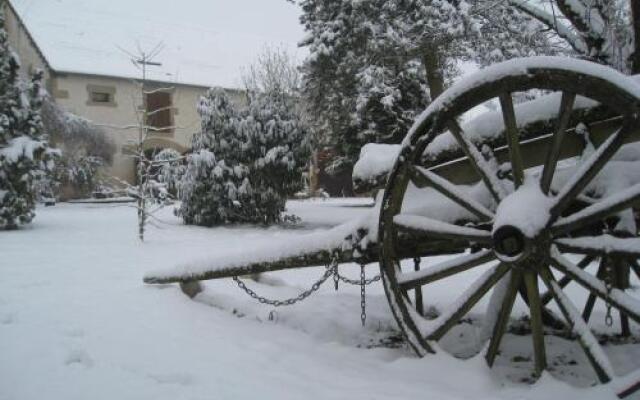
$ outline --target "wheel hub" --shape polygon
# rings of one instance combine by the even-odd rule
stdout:
[[[499,258],[505,261],[511,261],[509,262],[519,261],[525,258],[529,247],[529,241],[523,233],[516,227],[510,225],[506,225],[497,229],[492,236],[494,250]]]
[[[492,235],[493,247],[496,256],[502,261],[510,263],[527,264],[535,264],[535,260],[547,253],[549,248],[548,242],[545,238],[547,234],[546,226],[550,217],[549,209],[551,205],[550,199],[539,191],[539,186],[534,182],[533,184],[529,182],[519,188],[501,201],[496,211]]]

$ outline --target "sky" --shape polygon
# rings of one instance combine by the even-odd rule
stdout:
[[[284,47],[300,61],[307,52],[296,45],[304,36],[303,27],[299,24],[300,8],[284,0],[47,0],[11,0],[11,1],[54,70],[132,77],[139,77],[139,72],[126,53],[137,53],[139,48],[147,52],[161,44],[161,50],[156,59],[163,66],[150,68],[150,78],[163,81],[207,86],[240,87],[242,70],[253,61],[266,45]]]

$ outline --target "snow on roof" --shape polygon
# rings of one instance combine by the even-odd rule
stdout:
[[[169,1],[149,0],[10,0],[54,71],[136,78],[141,74],[121,48],[135,54],[139,46],[147,52],[162,42],[163,48],[155,60],[162,63],[162,67],[149,67],[149,79],[166,82],[204,86],[241,87],[242,68],[253,62],[265,45],[283,47],[300,60],[305,52],[296,46],[303,35],[303,29],[299,22],[300,8],[283,0],[194,0]]]

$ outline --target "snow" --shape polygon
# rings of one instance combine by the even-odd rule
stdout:
[[[550,121],[557,118],[561,100],[561,93],[552,93],[529,101],[514,105],[517,127],[521,128],[536,121]],[[463,130],[473,143],[481,143],[487,140],[492,139],[503,132],[504,126],[502,111],[499,109],[487,111],[461,125]],[[459,148],[458,143],[451,133],[445,132],[434,139],[427,147],[425,151],[426,155],[432,159],[444,151],[451,151]],[[573,110],[582,110],[595,107],[599,103],[577,95],[574,105]]]
[[[34,159],[34,153],[38,150],[44,149],[44,145],[42,141],[34,140],[27,136],[20,136],[10,140],[5,147],[0,148],[0,157],[5,158],[11,162],[16,163],[22,156],[32,160]]]
[[[353,178],[364,181],[368,181],[390,171],[401,148],[401,145],[385,144],[367,144],[362,148],[359,159],[354,167]],[[485,107],[476,107],[469,113],[465,113],[466,122],[462,123],[461,127],[464,133],[473,143],[478,144],[494,138],[504,130],[504,124],[501,110],[490,110]],[[552,93],[514,106],[517,126],[522,127],[537,121],[551,121],[557,117],[561,99],[561,93]],[[452,134],[447,131],[437,136],[425,149],[425,156],[431,160],[436,160],[438,155],[446,151],[453,151],[459,149],[459,144]],[[579,96],[575,100],[573,110],[581,110],[595,107],[598,103],[592,100]],[[620,157],[638,159],[635,154],[640,151],[631,145]]]
[[[476,253],[469,254],[458,258],[454,258],[432,266],[426,269],[404,273],[398,276],[398,283],[401,284],[415,281],[419,281],[425,278],[447,271],[451,269],[455,269],[461,265],[479,260],[485,259],[488,255],[492,253],[492,250],[483,250]]]
[[[593,289],[601,294],[607,295],[607,289],[605,283],[599,279],[582,270],[570,262],[563,256],[556,249],[552,248],[552,256],[559,264],[576,278],[581,280],[581,284],[585,283]],[[628,310],[632,310],[635,312],[640,309],[640,301],[619,289],[613,288],[608,295],[612,304],[624,307]],[[559,239],[558,242],[569,240],[580,240],[578,239]],[[637,243],[635,249],[639,249]],[[593,239],[594,242],[599,239]],[[604,239],[598,238],[601,240],[606,240]]]
[[[618,238],[607,234],[597,236],[590,236],[570,238],[563,238],[557,239],[557,243],[569,246],[574,249],[580,249],[601,251],[608,254],[613,253],[625,253],[640,256],[640,238]]]
[[[242,68],[246,68],[260,52],[264,45],[281,46],[300,59],[306,54],[297,48],[297,43],[304,35],[298,20],[301,12],[297,6],[284,1],[242,0],[188,0],[159,3],[154,0],[113,0],[106,2],[98,0],[13,0],[11,1],[53,69],[60,72],[72,72],[133,78],[138,78],[140,73],[130,60],[130,56],[119,48],[136,54],[138,46],[147,52],[160,43],[164,47],[156,59],[162,66],[148,68],[149,78],[163,82],[189,84],[206,87],[215,86],[238,88],[242,86],[240,76]]]
[[[470,237],[481,239],[490,239],[490,233],[488,232],[468,227],[455,225],[435,219],[404,213],[402,213],[395,216],[393,220],[395,224],[406,228],[421,231],[427,234],[437,234],[457,236]]]
[[[576,334],[579,335],[579,339],[582,343],[589,351],[598,364],[603,370],[607,376],[612,377],[615,375],[614,370],[608,358],[587,325],[582,318],[581,314],[575,307],[563,292],[562,289],[556,281],[551,281],[550,284],[557,297],[557,299],[562,306],[571,323],[571,327]]]
[[[388,144],[368,143],[361,148],[358,160],[354,166],[352,176],[354,180],[368,181],[380,175],[388,173],[391,169],[401,149],[401,145]]]
[[[145,278],[158,278],[162,279],[173,278],[181,278],[188,279],[194,276],[198,276],[208,271],[230,270],[250,264],[262,262],[271,262],[282,259],[298,257],[307,254],[323,251],[331,253],[336,250],[351,250],[350,243],[345,239],[350,235],[355,236],[360,229],[368,229],[371,219],[368,214],[365,218],[349,222],[328,230],[304,234],[285,241],[265,243],[261,245],[255,245],[250,251],[241,251],[230,254],[223,258],[208,256],[198,260],[189,260],[169,269],[159,270],[151,270],[145,274]]]
[[[342,285],[337,293],[330,284],[320,288],[319,292],[295,307],[278,309],[272,322],[267,319],[272,309],[261,305],[238,290],[230,280],[204,282],[205,290],[192,301],[182,294],[176,285],[143,285],[142,274],[149,269],[171,267],[186,259],[248,251],[255,245],[288,241],[308,232],[361,217],[370,211],[368,200],[339,199],[335,201],[293,201],[287,206],[304,220],[300,228],[262,228],[242,226],[213,229],[185,226],[165,207],[142,243],[136,240],[136,209],[125,205],[62,204],[38,209],[34,222],[22,230],[0,233],[0,400],[70,399],[155,399],[345,399],[433,399],[528,400],[558,398],[590,400],[615,399],[609,387],[574,388],[547,374],[533,386],[507,378],[517,370],[510,361],[513,356],[530,357],[530,336],[505,335],[503,353],[490,371],[480,355],[470,360],[458,360],[443,352],[418,359],[406,348],[380,347],[380,341],[398,333],[380,283],[367,287],[367,324],[361,328],[359,288]],[[278,298],[295,296],[323,274],[323,267],[269,274],[260,282],[249,282],[259,293]],[[549,336],[547,343],[555,355],[549,360],[576,359],[579,365],[567,366],[566,376],[587,371],[586,360],[564,339]],[[453,294],[472,282],[464,277],[449,280],[429,291],[428,302],[434,304],[453,301]],[[638,345],[604,346],[613,363],[624,361],[626,369],[638,364]],[[360,270],[354,265],[343,265],[340,272],[356,279]],[[592,322],[601,319],[605,308],[597,303]],[[368,267],[367,275],[372,277],[377,266]]]
[[[493,226],[493,233],[502,226],[509,225],[516,227],[528,238],[534,238],[548,223],[550,216],[549,210],[554,203],[554,199],[544,195],[540,189],[537,177],[527,176],[523,185],[503,200],[497,207],[495,220]]]
[[[554,225],[554,227],[560,227],[564,226],[568,227],[580,220],[607,210],[617,205],[630,201],[631,199],[640,197],[640,184],[636,184],[618,192],[614,192],[592,205],[566,217],[559,218]]]
[[[633,79],[610,68],[595,63],[566,57],[546,56],[537,56],[510,60],[495,64],[460,80],[435,99],[421,114],[416,120],[403,142],[403,146],[410,146],[412,137],[428,117],[448,107],[454,99],[458,98],[461,94],[490,82],[494,82],[509,76],[527,74],[530,70],[539,68],[564,70],[587,75],[608,81],[622,91],[629,93],[632,97],[640,98],[640,84]]]

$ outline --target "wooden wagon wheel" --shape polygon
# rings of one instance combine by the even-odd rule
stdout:
[[[640,89],[626,77],[607,68],[587,62],[548,57],[535,58],[503,63],[486,69],[452,87],[436,100],[420,117],[409,133],[387,183],[380,215],[381,270],[390,307],[409,344],[420,356],[433,351],[436,343],[497,284],[502,289],[493,291],[491,302],[500,306],[490,308],[484,318],[492,331],[485,356],[489,365],[493,365],[519,290],[529,306],[536,376],[547,367],[543,325],[544,305],[553,299],[569,327],[573,329],[600,382],[608,382],[614,375],[612,366],[586,322],[596,299],[602,299],[619,312],[628,332],[628,318],[640,324],[640,301],[618,288],[628,286],[628,275],[621,272],[625,262],[637,271],[640,246],[636,228],[627,238],[603,233],[603,227],[609,226],[612,216],[629,209],[640,200],[640,183],[591,204],[584,203],[585,193],[619,148],[637,134],[640,105]],[[612,120],[613,126],[594,152],[572,168],[572,174],[559,185],[556,171],[559,160],[571,155],[565,148],[570,117],[576,96],[594,100],[620,116]],[[532,89],[559,92],[561,97],[555,132],[539,132],[548,144],[543,156],[523,151],[511,94]],[[510,174],[497,174],[495,167],[458,123],[459,116],[474,107],[495,98],[499,99],[504,123],[501,127]],[[437,167],[425,164],[424,152],[437,135],[447,131],[454,137],[491,201],[478,201],[440,174]],[[421,316],[421,305],[413,305],[408,292],[420,288],[426,298],[431,283],[474,268],[487,268],[480,278],[467,288],[460,288],[461,296],[433,320]],[[445,239],[459,245],[459,254],[444,262],[431,265],[420,271],[401,271],[398,243],[403,235],[417,235],[427,242]],[[422,215],[409,205],[420,203],[420,188],[429,187],[462,208],[472,217],[455,220]],[[591,294],[582,315],[562,288],[573,280]],[[601,271],[595,276],[585,271],[586,264],[600,259]],[[605,269],[616,271],[616,281],[604,279]],[[576,265],[568,254],[582,254],[585,258]]]

